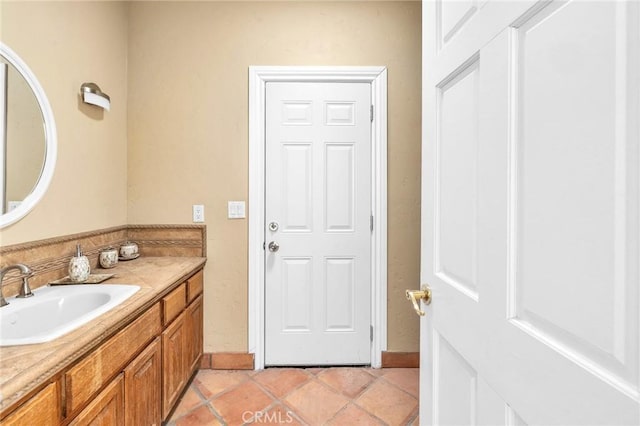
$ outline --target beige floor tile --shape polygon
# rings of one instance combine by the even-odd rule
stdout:
[[[365,368],[364,370],[370,374],[376,377],[379,377],[384,375],[389,369],[385,368]]]
[[[356,401],[358,405],[382,420],[391,425],[397,425],[404,424],[417,409],[418,405],[417,399],[383,380],[379,380],[367,389]]]
[[[281,404],[277,404],[264,412],[255,414],[253,420],[248,422],[249,424],[264,425],[262,424],[273,425],[301,426],[303,425],[292,410]]]
[[[331,426],[371,426],[378,425],[383,426],[384,423],[361,408],[353,404],[349,404],[346,408],[337,413],[327,424]]]
[[[273,399],[268,395],[255,383],[251,381],[247,381],[238,385],[233,389],[211,400],[211,404],[217,413],[230,425],[237,425],[242,424],[254,417],[256,413],[262,412],[266,409],[273,403]]]
[[[353,399],[354,398],[361,394],[364,389],[376,379],[361,368],[331,368],[323,371],[318,374],[318,379],[322,381],[349,398]]]
[[[213,426],[222,425],[216,417],[210,410],[207,405],[204,405],[192,411],[188,414],[180,418],[175,422],[176,426],[204,426],[202,425]]]
[[[326,386],[315,381],[311,381],[290,394],[285,400],[286,404],[290,407],[305,421],[311,425],[318,425],[322,424],[331,418],[349,402],[349,400],[337,392],[332,390]]]
[[[419,395],[419,369],[415,368],[395,368],[393,369],[389,369],[384,376],[384,380],[386,380],[413,395],[416,399]]]
[[[246,373],[242,371],[210,370],[200,370],[195,377],[193,382],[195,385],[205,398],[210,399],[224,391],[228,391],[239,384],[244,382],[249,379]]]
[[[174,420],[182,416],[193,409],[197,406],[203,404],[205,401],[198,394],[191,385],[185,392],[173,413],[170,420]]]
[[[263,371],[253,377],[253,380],[263,386],[277,398],[282,398],[309,380],[313,377],[306,373],[305,370],[289,368],[284,369],[280,368],[271,368]]]

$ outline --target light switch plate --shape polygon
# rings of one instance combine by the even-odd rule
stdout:
[[[228,201],[228,219],[238,219],[246,217],[245,212],[245,201]]]

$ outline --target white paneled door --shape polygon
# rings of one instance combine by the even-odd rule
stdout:
[[[433,288],[432,302],[421,322],[421,393],[420,418],[422,424],[595,425],[640,425],[640,3],[636,1],[440,1],[423,2],[423,129],[422,280]]]
[[[337,365],[370,363],[371,287],[370,269],[371,247],[370,219],[371,211],[371,124],[370,120],[371,88],[370,83],[314,83],[268,82],[266,89],[266,120],[265,279],[265,365]]]

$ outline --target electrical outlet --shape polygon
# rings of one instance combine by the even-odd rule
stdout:
[[[193,212],[193,222],[196,223],[202,223],[205,221],[204,218],[204,205],[193,205],[192,214]]]

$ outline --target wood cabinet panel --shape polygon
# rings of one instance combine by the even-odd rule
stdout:
[[[185,317],[185,312],[182,312],[178,317],[162,334],[163,381],[163,420],[168,415],[186,383],[185,374],[185,340],[186,336]]]
[[[189,305],[186,311],[186,360],[185,364],[186,370],[186,377],[189,378],[194,371],[198,368],[203,350],[203,297],[199,296],[194,302]]]
[[[15,426],[22,425],[27,426],[36,425],[40,426],[59,425],[61,414],[59,398],[59,391],[58,382],[50,384],[30,399],[18,409],[0,422],[4,426]]]
[[[125,368],[124,372],[125,394],[126,398],[125,405],[125,426],[137,426],[160,425],[161,419],[161,372],[161,338],[157,337],[144,351]]]
[[[203,293],[203,271],[199,271],[199,272],[195,274],[187,280],[187,298],[189,304],[198,296]]]
[[[119,372],[134,354],[160,333],[161,328],[160,321],[160,310],[159,305],[155,304],[137,319],[110,339],[68,371],[65,375],[66,387],[66,402],[67,414],[72,413],[90,399],[94,393],[100,389],[109,379]]]
[[[163,324],[166,325],[173,321],[184,309],[186,305],[186,283],[182,283],[182,284],[162,299],[163,311]]]
[[[115,426],[124,424],[124,397],[123,374],[120,374],[96,397],[92,400],[90,404],[84,409],[80,413],[70,424],[70,426]]]

